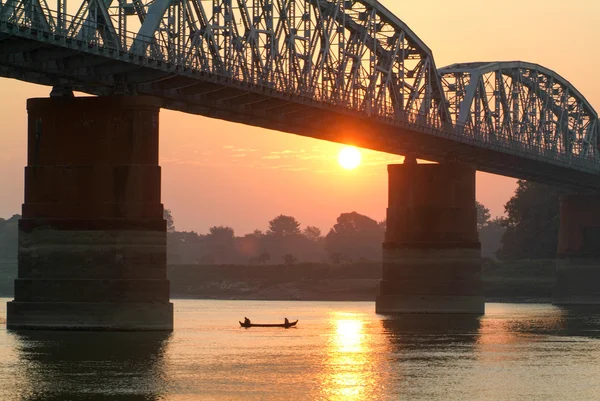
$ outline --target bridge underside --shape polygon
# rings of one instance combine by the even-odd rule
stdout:
[[[600,191],[600,178],[596,174],[551,164],[541,158],[529,158],[507,153],[501,147],[486,149],[454,138],[435,136],[435,130],[420,122],[391,125],[389,121],[375,117],[361,117],[351,110],[332,111],[331,106],[305,97],[286,95],[272,89],[243,83],[217,75],[197,72],[173,66],[158,60],[154,61],[101,47],[92,47],[81,41],[53,37],[41,32],[31,31],[30,37],[0,34],[0,76],[55,87],[61,87],[96,95],[133,94],[154,96],[160,99],[163,108],[215,118],[334,142],[354,144],[361,147],[398,155],[412,154],[419,158],[440,162],[449,161],[469,164],[481,171],[571,188],[581,191]]]

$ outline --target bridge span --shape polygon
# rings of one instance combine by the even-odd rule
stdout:
[[[0,76],[52,86],[51,99],[29,101],[29,148],[16,300],[9,304],[9,327],[33,326],[41,310],[59,310],[62,293],[90,284],[87,297],[67,299],[84,315],[95,302],[100,312],[106,300],[129,302],[129,320],[149,305],[162,304],[162,317],[168,320],[168,286],[161,268],[165,256],[157,251],[164,235],[160,199],[160,172],[157,159],[158,110],[162,107],[392,153],[441,162],[438,166],[420,167],[412,163],[390,168],[390,199],[380,311],[396,311],[398,291],[417,302],[406,309],[482,312],[478,242],[474,218],[474,170],[478,170],[572,188],[575,192],[592,193],[600,189],[599,121],[596,112],[582,94],[564,78],[546,67],[524,62],[486,62],[455,64],[438,70],[431,51],[408,26],[376,0],[120,0],[57,1],[50,7],[46,0],[4,0],[0,2]],[[106,289],[84,281],[89,272],[67,267],[61,279],[49,272],[54,264],[96,266],[82,260],[84,251],[67,250],[64,244],[79,241],[81,231],[90,234],[88,247],[105,246],[92,260],[121,259],[103,264]],[[586,239],[564,240],[566,256],[577,255]],[[440,280],[426,285],[416,271],[426,266]],[[141,271],[149,263],[157,269],[151,282]],[[73,90],[100,96],[96,99],[71,98]],[[61,197],[58,191],[80,188],[75,196]],[[94,324],[108,328],[108,312]],[[143,246],[153,256],[150,261],[138,253]],[[579,199],[589,218],[594,208]],[[569,232],[582,236],[583,222]],[[48,290],[42,280],[52,280],[55,290]],[[40,258],[39,248],[54,249]],[[136,244],[125,252],[123,243]],[[57,244],[55,233],[65,236]],[[455,301],[455,307],[438,307]]]

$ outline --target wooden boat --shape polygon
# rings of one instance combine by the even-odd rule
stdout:
[[[295,320],[297,321],[287,323],[277,324],[256,324],[254,323],[246,324],[240,321],[239,322],[241,326],[246,328],[253,327],[277,327],[288,328],[293,327],[297,324],[298,320]]]

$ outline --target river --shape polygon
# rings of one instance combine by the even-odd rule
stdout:
[[[544,304],[486,304],[486,315],[480,318],[451,316],[407,316],[394,318],[375,314],[373,302],[228,301],[208,300],[175,300],[175,330],[172,334],[150,333],[71,332],[48,331],[12,332],[5,329],[6,307],[0,308],[0,400],[61,401],[96,400],[126,401],[243,400],[331,400],[335,401],[396,400],[600,400],[600,310],[567,310]],[[284,317],[299,321],[297,328],[240,328],[238,323],[245,315],[255,322],[283,322]]]

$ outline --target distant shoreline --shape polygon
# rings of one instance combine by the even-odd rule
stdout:
[[[214,266],[190,265],[169,265],[168,274],[171,285],[171,294],[172,298],[191,299],[257,300],[282,300],[359,302],[368,301],[373,302],[379,292],[379,285],[381,278],[381,264],[377,262],[364,262],[344,265],[316,264],[301,264],[290,266],[254,265]],[[549,261],[525,261],[508,264],[502,264],[491,261],[484,261],[482,272],[486,302],[523,303],[551,303],[554,281],[554,260]]]
[[[175,294],[171,294],[171,300],[228,300],[251,301],[288,301],[292,302],[297,301],[324,302],[375,302],[375,298],[369,299],[344,298],[334,299],[330,298],[324,299],[319,299],[315,298],[309,299],[298,299],[278,298],[274,297],[268,298],[240,297],[205,297],[183,296]],[[485,302],[488,303],[504,303],[527,304],[548,304],[552,303],[552,298],[508,298],[486,297]],[[0,293],[0,298],[5,298],[12,299],[14,295],[11,293]]]
[[[271,298],[267,299],[261,298],[262,299],[252,298],[239,298],[235,297],[231,298],[224,298],[220,297],[214,298],[203,298],[179,296],[172,295],[171,300],[215,300],[238,301],[274,301],[305,302],[375,302],[375,299],[299,299],[285,299]],[[524,304],[551,304],[553,299],[549,298],[487,298],[486,296],[485,303],[501,303]]]
[[[168,265],[168,277],[171,283],[171,295],[172,299],[241,300],[308,301],[373,302],[379,291],[379,285],[381,278],[381,262],[361,262],[352,264],[334,265],[323,263],[310,263],[285,265]],[[525,261],[502,263],[485,260],[482,266],[482,273],[486,302],[521,303],[550,303],[554,284],[554,260]],[[13,281],[16,275],[16,264],[11,268],[4,264],[0,277],[0,297],[12,297]]]

